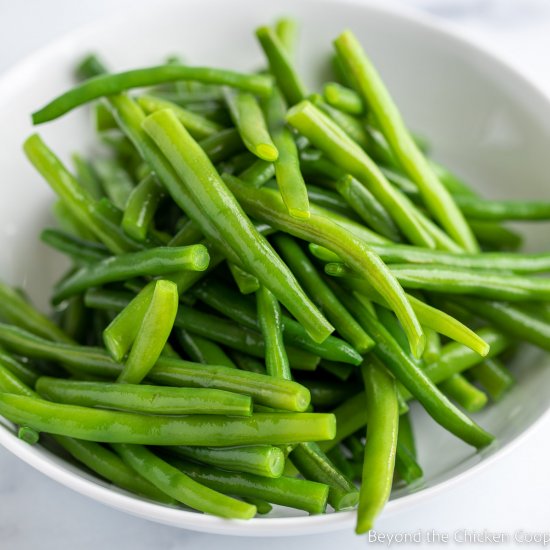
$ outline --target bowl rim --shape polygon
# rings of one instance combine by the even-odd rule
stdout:
[[[68,488],[87,496],[98,502],[141,518],[175,527],[214,534],[245,536],[290,536],[329,532],[351,528],[355,520],[355,510],[320,515],[271,518],[254,518],[250,520],[231,520],[177,508],[172,508],[123,493],[89,479],[56,463],[50,456],[39,453],[34,447],[22,441],[8,427],[10,423],[0,420],[0,444],[13,454],[37,470]],[[390,0],[382,3],[377,0],[300,0],[304,3],[317,4],[343,4],[386,15],[415,25],[444,39],[454,42],[457,47],[478,55],[509,77],[530,94],[550,106],[550,92],[545,92],[515,66],[492,50],[486,45],[478,42],[447,23],[412,7]],[[381,515],[385,518],[404,510],[422,501],[430,499],[469,478],[477,475],[496,461],[510,453],[535,431],[540,425],[550,417],[550,401],[545,411],[512,440],[501,446],[488,456],[449,479],[439,481],[434,485],[389,501]],[[49,60],[72,43],[81,40],[83,36],[97,33],[108,23],[122,22],[127,18],[120,12],[113,15],[101,17],[93,21],[77,27],[22,57],[0,75],[0,97],[32,75],[33,67],[38,63]],[[157,9],[168,10],[178,4],[177,0],[163,0],[157,4]],[[142,6],[137,9],[138,18],[148,11]]]

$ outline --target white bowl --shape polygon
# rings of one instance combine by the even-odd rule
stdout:
[[[85,108],[48,125],[32,130],[28,114],[71,85],[71,67],[86,53],[96,50],[118,69],[156,63],[168,54],[179,53],[191,63],[247,69],[259,67],[263,59],[252,29],[285,13],[295,16],[303,23],[300,51],[301,68],[313,85],[325,72],[332,39],[345,28],[353,28],[374,59],[411,127],[430,139],[435,156],[475,185],[481,192],[493,197],[548,197],[547,180],[550,169],[550,103],[541,93],[499,60],[430,21],[389,8],[338,0],[290,0],[268,3],[245,0],[190,0],[183,2],[155,2],[154,9],[114,18],[70,34],[29,58],[0,80],[0,157],[2,200],[0,204],[0,278],[25,288],[40,307],[46,307],[49,288],[63,266],[60,258],[37,241],[40,230],[51,221],[48,212],[54,196],[22,156],[21,143],[30,132],[37,130],[65,160],[71,151],[89,147],[93,136]],[[498,437],[494,444],[478,454],[442,430],[419,409],[414,411],[425,478],[420,485],[395,491],[385,513],[409,507],[491,463],[548,411],[550,376],[547,356],[528,348],[514,369],[519,385],[502,401],[476,416],[478,421]],[[164,507],[116,489],[38,445],[33,447],[18,440],[9,422],[0,423],[0,443],[29,464],[67,486],[115,508],[151,520],[188,529],[221,534],[265,536],[309,534],[353,527],[354,511],[307,517],[281,507],[269,517],[244,522],[226,520],[181,509]],[[530,229],[528,242],[529,248],[548,248],[544,232]]]

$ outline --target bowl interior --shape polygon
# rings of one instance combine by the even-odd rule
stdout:
[[[66,264],[61,257],[38,242],[40,229],[52,223],[49,212],[54,196],[24,159],[20,144],[32,131],[29,113],[71,85],[71,68],[86,52],[97,51],[116,69],[155,64],[174,52],[192,64],[248,69],[262,66],[262,55],[253,35],[253,28],[288,13],[302,21],[299,65],[312,89],[328,75],[332,39],[345,28],[353,28],[379,68],[411,128],[428,138],[435,156],[489,197],[548,197],[547,178],[550,166],[550,103],[502,63],[426,21],[373,6],[330,0],[285,0],[270,4],[245,0],[188,0],[187,2],[156,2],[154,10],[132,13],[131,24],[126,17],[117,17],[72,34],[34,55],[0,81],[0,143],[0,165],[2,169],[0,213],[0,278],[25,289],[39,306],[46,309],[49,289]],[[411,503],[490,458],[531,426],[548,409],[550,374],[547,357],[528,348],[514,367],[519,384],[504,400],[476,416],[480,423],[498,437],[495,444],[478,454],[439,428],[425,413],[414,406],[420,456],[426,476],[420,485],[395,491],[386,513]],[[273,513],[274,518],[256,519],[245,525],[181,510],[164,508],[118,491],[42,447],[30,447],[16,440],[7,423],[0,426],[0,442],[37,468],[73,488],[113,506],[150,519],[197,530],[246,535],[304,534],[345,527],[354,520],[351,512],[320,517],[294,517],[294,512],[280,508]],[[89,149],[94,138],[87,109],[81,109],[60,120],[37,129],[54,150],[67,162],[72,151]],[[549,240],[538,227],[525,227],[528,249],[543,249]]]

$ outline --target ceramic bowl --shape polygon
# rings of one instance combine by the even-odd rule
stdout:
[[[49,212],[54,196],[25,160],[20,145],[32,130],[29,114],[71,85],[71,69],[84,54],[96,50],[117,70],[155,63],[176,52],[191,63],[246,69],[261,67],[262,56],[253,34],[253,28],[288,13],[303,22],[298,63],[312,88],[327,76],[332,39],[345,28],[353,29],[377,65],[411,128],[430,139],[434,155],[488,197],[548,197],[547,180],[550,168],[550,103],[546,97],[501,61],[430,20],[396,9],[346,0],[283,0],[268,3],[245,0],[188,0],[184,2],[155,2],[155,8],[113,18],[76,31],[32,55],[0,80],[0,173],[0,277],[25,289],[40,307],[47,308],[48,289],[64,267],[60,257],[38,242],[39,231],[51,221]],[[420,410],[414,409],[420,457],[426,475],[420,485],[394,491],[385,513],[411,507],[438,491],[443,491],[493,461],[548,411],[550,374],[547,356],[527,348],[515,368],[518,386],[500,402],[475,417],[498,438],[494,444],[478,453],[445,432]],[[262,536],[309,534],[353,527],[354,511],[310,517],[279,507],[270,516],[246,522],[230,521],[181,509],[163,507],[117,489],[41,446],[30,446],[18,440],[8,422],[0,423],[0,443],[23,460],[57,481],[108,505],[143,518],[188,529],[214,533]],[[82,109],[38,129],[52,148],[67,160],[71,151],[90,148],[93,136],[87,109]],[[527,228],[529,249],[549,247],[543,231]]]

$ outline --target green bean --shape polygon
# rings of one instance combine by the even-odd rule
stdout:
[[[292,58],[296,49],[296,47],[298,36],[298,25],[295,19],[286,17],[284,17],[276,21],[274,29],[277,36],[280,42],[284,48],[288,56]]]
[[[477,239],[485,246],[492,248],[511,250],[516,250],[521,246],[523,239],[519,234],[505,227],[498,225],[493,222],[480,221],[472,219],[469,223]]]
[[[100,97],[113,95],[132,88],[150,86],[163,83],[185,80],[190,80],[213,84],[232,86],[260,95],[268,96],[271,92],[272,86],[271,79],[264,75],[246,75],[221,69],[217,69],[170,64],[154,67],[132,70],[116,74],[103,74],[89,79],[58,97],[32,115],[33,124],[39,124],[50,121],[61,116],[75,108]]]
[[[300,383],[307,387],[311,395],[311,403],[316,407],[333,407],[339,404],[357,392],[355,386],[352,384],[343,384],[335,385],[331,380],[330,382],[322,380],[312,379],[301,379]]]
[[[205,365],[161,356],[149,374],[150,378],[156,382],[166,385],[189,387],[210,387],[250,395],[256,402],[279,409],[303,411],[309,406],[310,394],[308,390],[295,382],[275,379],[271,377],[220,366]],[[41,358],[67,364],[76,368],[81,372],[108,379],[115,379],[122,370],[122,366],[113,361],[103,349],[55,343],[35,336],[23,330],[7,325],[0,324],[0,342],[23,355],[35,358]]]
[[[262,286],[256,293],[258,323],[265,342],[265,360],[266,370],[269,375],[278,378],[291,380],[291,375],[287,353],[283,341],[283,332],[280,306],[277,300],[269,290]]]
[[[111,282],[124,280],[128,278],[147,275],[156,276],[171,273],[180,270],[189,270],[204,271],[208,266],[209,256],[206,247],[200,244],[183,247],[160,247],[122,255],[117,257],[111,257],[82,268],[56,286],[53,300],[57,303],[70,296],[82,292],[88,288]]]
[[[118,129],[117,123],[112,114],[108,108],[104,103],[98,102],[92,106],[94,127],[97,133]]]
[[[80,184],[90,195],[94,199],[99,200],[104,195],[101,183],[90,162],[89,162],[84,159],[77,153],[72,153],[71,159],[75,169],[76,178]]]
[[[364,114],[365,108],[361,97],[352,90],[335,82],[329,82],[324,85],[323,94],[325,99],[329,105],[342,111],[352,115],[360,115]]]
[[[332,210],[341,215],[346,216],[353,220],[356,218],[354,211],[349,207],[347,202],[337,193],[328,189],[311,184],[307,184],[307,191],[309,200],[319,206],[328,210]]]
[[[97,241],[96,235],[79,220],[62,200],[58,200],[51,206],[51,211],[55,219],[61,230],[72,234],[81,239],[89,241]]]
[[[285,459],[283,452],[279,447],[267,445],[248,446],[216,447],[194,447],[184,446],[170,447],[169,451],[177,456],[189,459],[228,470],[247,473],[270,478],[277,478],[282,475]]]
[[[398,437],[395,458],[395,470],[399,476],[405,483],[410,484],[423,477],[423,471],[410,451],[400,440],[398,431]],[[404,417],[401,415],[400,419]]]
[[[550,296],[550,279],[532,278],[511,274],[501,274],[485,270],[473,270],[461,268],[451,268],[435,265],[427,267],[423,266],[403,264],[392,264],[390,268],[400,283],[406,288],[420,289],[438,293],[474,295],[501,300],[548,300]],[[330,269],[330,274],[335,274],[332,269]]]
[[[441,352],[441,342],[439,334],[436,330],[429,328],[423,328],[426,335],[426,345],[422,359],[428,363],[436,361],[439,357]]]
[[[352,508],[357,504],[359,495],[358,491],[352,482],[336,468],[334,464],[326,456],[316,443],[305,443],[297,446],[290,454],[293,463],[304,477],[309,480],[325,484],[329,486],[328,503],[337,511]]]
[[[459,374],[455,374],[440,384],[439,387],[445,394],[456,402],[467,411],[472,413],[477,412],[484,408],[487,403],[488,399],[486,394],[471,384],[466,378]]]
[[[90,263],[104,259],[109,253],[106,248],[98,243],[90,241],[85,241],[63,231],[55,229],[46,229],[41,232],[40,237],[41,241],[61,252],[68,255],[74,260],[79,262]]]
[[[398,161],[412,181],[417,185],[427,207],[453,239],[466,250],[472,252],[478,251],[478,247],[472,232],[448,191],[441,183],[412,138],[403,121],[399,112],[377,72],[351,31],[346,31],[333,42],[344,67],[348,70],[355,87],[376,118],[376,122]]]
[[[372,243],[371,247],[386,263],[408,263],[424,265],[430,265],[434,264],[449,267],[454,267],[466,269],[478,269],[508,271],[519,273],[536,273],[550,271],[550,254],[546,253],[530,254],[491,252],[485,252],[481,254],[453,254],[438,250],[429,251],[406,245],[388,245]]]
[[[141,321],[144,317],[151,302],[156,282],[152,281],[139,292],[128,304],[109,324],[103,331],[103,341],[110,354],[116,361],[120,362],[130,349],[135,340],[140,329]]]
[[[58,435],[53,439],[74,458],[105,479],[126,490],[169,505],[175,504],[175,501],[128,467],[117,455],[98,443],[70,438]]]
[[[4,393],[0,393],[0,410],[3,416],[15,423],[28,426],[40,431],[104,443],[125,443],[151,445],[171,445],[218,446],[260,444],[278,444],[305,441],[320,441],[332,438],[335,432],[335,420],[331,414],[313,413],[257,413],[250,417],[229,417],[217,415],[159,416],[97,409],[52,403],[44,400]]]
[[[251,330],[236,325],[228,320],[187,307],[181,306],[176,316],[175,326],[216,342],[227,347],[247,353],[263,359],[265,355],[265,344],[261,335],[255,330]],[[122,310],[129,302],[128,294],[123,293],[104,291],[89,294],[86,302],[88,306],[114,310]],[[287,352],[291,368],[302,370],[315,370],[319,362],[319,357],[299,348],[288,346]]]
[[[550,202],[534,201],[516,201],[512,200],[508,201],[484,200],[474,197],[460,195],[454,198],[457,204],[465,216],[469,219],[476,219],[484,221],[546,221],[550,219]]]
[[[256,161],[243,171],[239,173],[239,178],[242,180],[255,187],[260,187],[275,176],[275,167],[273,163],[265,161],[261,159],[257,159]]]
[[[199,511],[227,518],[250,519],[256,514],[256,507],[213,490],[197,482],[157,456],[145,447],[138,445],[116,444],[112,446],[126,464],[159,489],[176,500]]]
[[[257,278],[241,268],[238,265],[228,261],[228,266],[232,276],[240,292],[245,295],[255,293],[260,288],[260,284]]]
[[[354,367],[350,365],[345,363],[341,363],[328,360],[322,359],[319,365],[320,368],[328,372],[339,379],[343,381],[347,381],[354,370]]]
[[[182,226],[174,236],[168,243],[168,246],[187,246],[193,244],[202,239],[202,234],[200,230],[196,224],[188,218]]]
[[[279,152],[270,135],[264,116],[256,98],[252,94],[225,89],[224,94],[225,100],[228,106],[231,117],[237,129],[246,148],[253,154],[263,160],[272,162],[278,159]]]
[[[290,344],[326,359],[359,365],[362,359],[358,352],[345,342],[331,335],[321,344],[315,343],[307,334],[301,325],[287,316],[282,315],[284,340]],[[199,299],[214,309],[248,328],[259,330],[255,309],[252,303],[244,301],[241,297],[212,280],[208,280],[195,287],[194,292]]]
[[[238,368],[246,371],[253,372],[261,374],[266,374],[266,369],[264,364],[257,360],[257,359],[246,354],[235,351],[231,351],[231,356],[237,364]]]
[[[304,326],[314,340],[321,342],[332,332],[333,328],[317,309],[301,289],[290,271],[256,229],[244,213],[238,203],[200,149],[169,111],[161,111],[149,116],[144,123],[144,128],[158,144],[183,177],[185,183],[196,196],[204,209],[210,213],[210,218],[237,253],[245,269],[257,277]]]
[[[350,139],[342,129],[310,102],[304,101],[289,110],[286,120],[325,154],[333,162],[351,174],[368,187],[372,193],[386,209],[403,232],[412,242],[421,246],[434,247],[433,241],[419,224],[416,218],[411,212],[411,205],[408,200],[387,181],[376,165],[357,143]]]
[[[203,139],[198,143],[213,163],[218,163],[223,161],[235,154],[241,152],[244,146],[239,133],[235,128],[228,128],[207,138]]]
[[[265,54],[269,64],[269,68],[275,79],[277,85],[280,89],[288,103],[292,105],[302,100],[307,94],[305,86],[294,68],[291,60],[291,56],[277,35],[271,28],[265,26],[256,29],[256,35]]]
[[[181,329],[177,329],[176,334],[178,341],[185,352],[192,360],[200,363],[223,366],[231,368],[237,368],[235,364],[219,345],[212,341],[190,333]]]
[[[331,441],[327,441],[320,443],[320,447],[325,453],[334,448],[343,440],[365,426],[367,422],[366,396],[364,390],[351,397],[342,403],[332,411],[336,419],[336,424],[337,428],[335,437]]]
[[[187,129],[192,136],[196,139],[202,139],[213,135],[223,130],[222,126],[208,119],[201,115],[185,109],[174,103],[151,95],[142,95],[137,98],[137,102],[147,114],[164,109],[171,109],[179,120]]]
[[[550,350],[550,326],[544,318],[535,315],[524,307],[500,302],[483,300],[472,298],[460,297],[460,305],[484,319],[488,320],[494,325],[514,338],[524,340],[533,344],[546,350]]]
[[[468,372],[483,388],[486,391],[493,401],[499,401],[503,396],[515,383],[515,379],[506,367],[495,357],[483,362],[471,368]]]
[[[393,220],[386,210],[371,193],[367,188],[351,176],[347,176],[337,182],[336,188],[340,194],[354,211],[359,215],[361,219],[375,231],[384,236],[394,241],[400,241],[399,232]]]
[[[164,191],[155,177],[150,173],[133,189],[129,196],[125,205],[123,217],[121,225],[126,234],[138,241],[143,242],[146,238],[154,216],[159,204],[164,196]]]
[[[118,209],[124,210],[131,194],[135,186],[127,171],[123,168],[117,160],[111,159],[100,159],[94,162],[94,167],[101,181],[105,194]]]
[[[410,413],[400,415],[399,421],[398,444],[407,449],[411,456],[416,460],[417,455],[416,446],[413,430]]]
[[[73,177],[38,135],[34,134],[26,140],[23,147],[28,159],[63,201],[74,217],[87,227],[114,253],[120,253],[136,249],[136,245],[117,227],[104,218],[97,210],[97,204],[89,194]]]
[[[358,534],[369,531],[372,527],[375,519],[383,508],[389,497],[392,485],[398,434],[398,419],[399,419],[395,381],[386,370],[383,365],[377,362],[363,364],[361,369],[365,387],[367,413],[369,421],[366,439],[361,489],[360,489],[356,528]]]
[[[68,343],[72,341],[59,327],[44,315],[39,312],[15,290],[0,282],[0,317],[41,337],[55,341]]]
[[[390,303],[405,328],[415,355],[421,355],[424,344],[424,338],[419,324],[402,290],[383,263],[365,244],[336,223],[325,217],[312,213],[309,220],[300,220],[290,216],[278,195],[271,190],[265,188],[259,189],[250,188],[232,176],[225,176],[224,180],[228,183],[231,190],[250,215],[294,236],[329,248],[334,251],[348,263],[364,275]]]
[[[374,318],[359,304],[345,292],[338,291],[339,297],[352,313],[356,314],[356,319],[368,330],[378,344],[373,350],[374,354],[383,362],[396,378],[400,382],[405,386],[424,407],[433,419],[459,438],[476,447],[482,447],[491,443],[493,436],[489,434],[458,409],[438,390],[433,381],[426,372],[413,363],[382,325]]]
[[[350,479],[354,479],[356,478],[354,470],[349,461],[347,456],[344,453],[342,446],[337,446],[330,450],[327,454],[327,456],[334,464],[344,475]]]
[[[290,267],[306,290],[343,338],[350,342],[359,353],[364,354],[374,346],[374,342],[367,333],[363,330],[337,298],[319,274],[317,270],[297,243],[290,237],[283,235],[275,235],[274,241],[285,262]]]
[[[139,327],[123,370],[117,379],[118,383],[138,384],[146,377],[149,371],[155,364],[166,344],[173,327],[178,308],[178,296],[177,287],[173,282],[162,280],[156,280],[152,289],[151,299],[143,316],[139,321]]]
[[[308,99],[313,104],[318,108],[337,124],[345,133],[363,149],[367,149],[369,145],[369,137],[362,122],[353,116],[339,110],[326,103],[320,94],[311,94]]]
[[[14,372],[4,365],[3,361],[0,358],[0,391],[21,395],[32,396],[36,395],[35,392],[30,389],[27,384],[20,379]],[[35,379],[39,379],[37,375]]]
[[[320,483],[283,476],[273,479],[245,473],[230,472],[185,461],[173,460],[174,465],[193,479],[216,490],[244,497],[254,497],[266,500],[271,503],[304,510],[312,514],[323,513],[325,509],[329,490],[327,486]]]
[[[31,445],[34,445],[38,443],[40,438],[40,434],[31,428],[25,427],[27,426],[23,426],[18,429],[17,437],[20,439]]]
[[[242,500],[256,507],[257,513],[259,515],[265,515],[271,512],[273,508],[271,504],[264,500],[258,498],[250,497],[242,498]]]
[[[285,102],[278,88],[274,88],[272,95],[264,101],[264,108],[270,131],[279,154],[274,163],[276,181],[283,200],[291,216],[306,219],[310,217],[308,193],[301,171],[297,148],[292,133],[285,125],[285,117],[287,109]]]
[[[252,402],[249,397],[220,390],[212,389],[178,388],[145,385],[123,384],[114,384],[102,382],[86,382],[75,380],[67,380],[48,377],[40,377],[35,388],[41,396],[49,400],[61,403],[91,407],[99,407],[112,409],[164,415],[203,414],[219,414],[249,416],[252,412]]]
[[[469,347],[481,356],[486,356],[489,350],[489,345],[473,331],[456,319],[442,311],[427,304],[407,293],[407,296],[421,324],[435,331]],[[376,293],[373,293],[368,282],[364,279],[345,279],[346,286],[355,291],[355,297],[365,308],[365,299],[368,304],[372,300],[383,305],[385,305]]]

